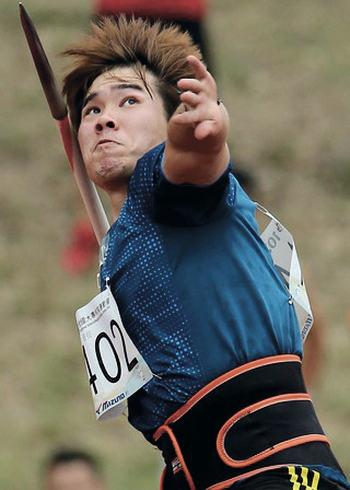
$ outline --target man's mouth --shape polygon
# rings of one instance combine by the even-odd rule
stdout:
[[[95,147],[95,149],[99,147],[100,146],[111,144],[120,144],[117,141],[109,139],[102,139],[98,141]]]

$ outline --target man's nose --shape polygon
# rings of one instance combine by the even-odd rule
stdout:
[[[107,128],[112,129],[116,129],[118,125],[116,119],[110,116],[105,115],[101,115],[101,116],[96,123],[95,128],[97,132],[100,132]]]

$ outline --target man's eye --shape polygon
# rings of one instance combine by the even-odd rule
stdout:
[[[133,105],[137,103],[138,102],[136,98],[132,96],[128,96],[130,97],[127,97],[123,100],[122,105]]]
[[[91,114],[98,114],[100,113],[100,109],[97,107],[94,106],[86,109],[84,114],[85,116]]]

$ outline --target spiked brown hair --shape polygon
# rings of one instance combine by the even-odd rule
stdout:
[[[149,69],[157,78],[157,88],[162,99],[169,119],[179,104],[179,95],[176,84],[180,78],[193,77],[194,73],[185,58],[191,54],[201,59],[200,51],[193,43],[189,34],[181,32],[179,28],[174,26],[164,27],[159,21],[152,23],[142,19],[128,19],[122,15],[116,20],[110,17],[99,18],[96,23],[91,24],[92,32],[85,37],[82,42],[65,50],[62,55],[72,57],[74,61],[71,71],[65,76],[63,83],[63,93],[66,97],[72,123],[75,130],[79,128],[84,98],[94,79],[104,72],[108,71],[117,66],[133,66],[145,84],[145,69]]]

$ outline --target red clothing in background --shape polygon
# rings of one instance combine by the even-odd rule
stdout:
[[[144,17],[170,19],[183,19],[197,21],[204,18],[207,12],[207,4],[206,0],[95,0],[95,7],[94,11],[99,15],[117,15],[122,12],[131,15],[133,14],[139,17]]]

